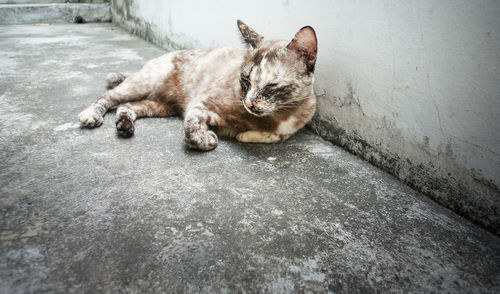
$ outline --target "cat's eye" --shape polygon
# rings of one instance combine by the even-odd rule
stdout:
[[[278,85],[275,83],[272,83],[268,84],[263,88],[262,93],[265,96],[269,96],[273,95],[276,91],[276,88],[274,88]]]
[[[241,75],[240,78],[240,83],[242,91],[245,93],[248,91],[250,85],[250,81],[248,76]]]
[[[286,95],[291,93],[294,89],[295,88],[291,85],[286,86],[280,87],[275,89],[278,96],[279,95]]]
[[[293,90],[293,87],[291,85],[287,86],[278,87],[278,84],[276,83],[269,83],[263,88],[262,93],[265,96],[280,96],[288,94]]]

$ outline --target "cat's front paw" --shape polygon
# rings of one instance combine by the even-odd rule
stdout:
[[[90,128],[97,127],[101,126],[103,122],[103,116],[98,113],[97,112],[93,107],[89,107],[82,111],[79,115],[79,119],[81,123],[82,126]]]
[[[218,139],[216,134],[210,130],[206,131],[202,130],[198,130],[198,131],[185,134],[184,142],[191,148],[200,150],[207,151],[211,150],[217,147],[218,143]]]
[[[124,113],[121,113],[117,118],[116,123],[116,127],[118,134],[126,138],[131,137],[134,135],[135,129],[134,124],[132,120],[129,116]]]

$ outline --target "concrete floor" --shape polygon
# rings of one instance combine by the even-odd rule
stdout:
[[[0,293],[54,292],[59,293],[155,293],[159,292],[224,293],[352,292],[356,293],[397,292],[500,293],[500,239],[436,204],[378,169],[304,130],[281,145],[246,145],[230,140],[221,140],[216,150],[206,153],[187,151],[182,142],[181,122],[178,118],[138,120],[134,138],[124,140],[116,135],[113,114],[108,114],[102,127],[92,130],[80,129],[76,116],[106,88],[103,78],[108,71],[135,71],[148,59],[164,52],[110,24],[30,26],[0,26]]]

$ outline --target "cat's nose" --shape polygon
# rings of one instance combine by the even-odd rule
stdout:
[[[246,101],[245,104],[246,107],[251,110],[255,108],[255,107],[252,102],[248,101]]]

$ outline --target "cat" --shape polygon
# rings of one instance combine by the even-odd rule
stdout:
[[[78,115],[83,127],[91,128],[100,126],[103,122],[103,117],[110,108],[116,107],[116,126],[118,134],[125,137],[132,137],[135,131],[134,122],[138,117],[162,117],[181,115],[184,119],[184,142],[190,148],[207,151],[216,148],[218,144],[218,137],[214,131],[223,136],[235,137],[239,142],[264,143],[276,143],[287,139],[304,126],[313,117],[316,106],[316,97],[313,90],[314,72],[317,54],[317,38],[313,27],[306,26],[299,30],[290,42],[265,39],[239,19],[237,24],[247,48],[221,47],[223,48],[183,50],[171,52],[147,62],[139,72],[126,76],[120,73],[109,73],[106,78],[110,89]]]

